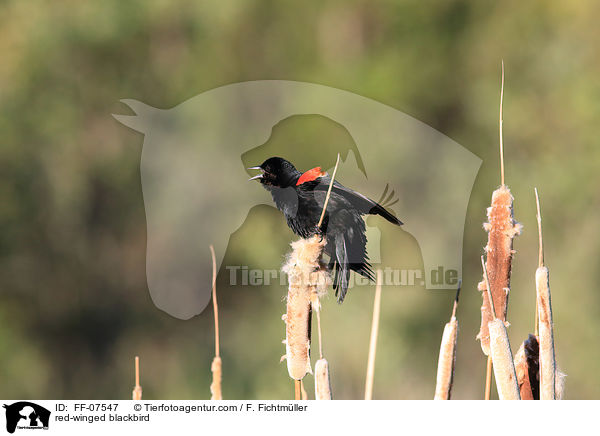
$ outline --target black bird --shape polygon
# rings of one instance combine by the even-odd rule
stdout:
[[[332,179],[318,167],[302,173],[296,169],[292,163],[280,157],[271,157],[259,166],[248,168],[254,170],[261,170],[261,174],[254,176],[249,180],[258,180],[271,194],[277,208],[282,211],[291,230],[304,239],[317,234],[325,235],[326,241],[324,251],[330,258],[328,269],[334,274],[333,285],[339,303],[343,302],[348,288],[350,269],[374,282],[374,274],[370,264],[366,250],[365,223],[361,215],[369,214],[381,216],[393,224],[402,225],[401,221],[376,202],[334,181],[324,220],[321,228],[317,228],[327,191]]]

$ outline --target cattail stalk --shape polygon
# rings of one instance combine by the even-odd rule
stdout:
[[[501,66],[501,91],[500,98],[499,121],[499,141],[500,163],[501,185],[503,186],[505,185],[504,174],[504,170],[503,135],[503,101],[504,79],[504,64],[502,59]]]
[[[140,385],[140,379],[139,360],[139,356],[135,356],[135,384],[134,388],[132,392],[132,399],[134,400],[138,400],[138,401],[142,399],[142,388]]]
[[[215,331],[215,356],[211,365],[211,370],[213,377],[212,383],[210,387],[211,395],[211,400],[223,400],[221,387],[222,375],[222,362],[220,356],[219,331],[218,310],[216,291],[216,278],[217,274],[216,267],[216,259],[213,245],[210,245],[210,249],[212,258],[212,294],[214,315]]]
[[[490,400],[491,394],[492,371],[493,366],[492,362],[492,358],[491,355],[487,355],[486,374],[485,389],[484,396],[484,400]]]
[[[460,281],[455,299],[451,318],[444,328],[440,350],[437,373],[436,388],[434,398],[436,400],[450,400],[455,367],[456,353],[456,347],[458,332],[458,321],[456,317],[456,313],[461,286]]]
[[[503,320],[495,316],[493,320],[488,323],[488,328],[490,336],[490,354],[492,358],[494,374],[499,397],[502,400],[520,400],[520,395],[517,380],[513,357],[505,324]],[[488,274],[483,256],[482,255],[481,260],[488,294],[491,294],[489,283]],[[492,313],[496,313],[492,296],[489,295]]]
[[[373,384],[375,367],[375,363],[377,343],[381,301],[381,287],[382,275],[381,270],[377,270],[376,275],[376,286],[373,310],[373,314],[370,341],[367,370],[365,386],[365,400],[372,400]]]
[[[308,400],[308,395],[305,389],[303,381],[300,381],[301,395],[301,400]]]
[[[315,400],[331,400],[332,398],[329,370],[329,365],[327,361],[323,356],[323,350],[322,335],[320,311],[321,310],[320,297],[316,292],[312,296],[312,309],[316,314],[319,345],[319,359],[316,363],[314,372],[315,380]]]

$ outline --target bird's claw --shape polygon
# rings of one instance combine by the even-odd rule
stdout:
[[[319,236],[319,242],[323,242],[322,241],[325,235],[324,234],[323,230],[319,225],[315,226],[315,235]]]

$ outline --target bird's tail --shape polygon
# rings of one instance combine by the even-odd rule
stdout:
[[[395,216],[388,211],[382,206],[378,204],[376,204],[376,206],[372,208],[369,212],[369,214],[375,215],[379,215],[381,216],[391,223],[397,225],[401,225],[404,223],[401,221]]]
[[[335,273],[333,283],[333,287],[336,292],[338,303],[342,303],[348,290],[350,270],[348,260],[346,245],[343,234],[338,234],[335,238]]]
[[[398,198],[394,198],[395,196],[395,192],[393,189],[388,195],[389,184],[386,184],[384,191],[381,197],[375,204],[375,206],[370,209],[369,214],[377,215],[381,216],[391,223],[397,225],[402,225],[403,223],[394,215],[389,212],[386,208],[396,204],[399,200]]]
[[[363,250],[364,258],[360,259],[350,259],[351,255],[348,253],[346,241],[344,235],[340,234],[335,237],[335,253],[330,262],[330,270],[334,273],[333,286],[338,303],[342,303],[348,291],[350,272],[352,270],[370,280],[375,282],[375,276]]]

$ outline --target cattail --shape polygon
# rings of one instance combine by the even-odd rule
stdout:
[[[284,318],[286,325],[286,356],[288,370],[290,377],[295,380],[301,380],[308,372],[312,372],[310,362],[310,333],[311,303],[312,295],[322,293],[327,287],[329,283],[329,276],[321,262],[321,254],[327,240],[316,235],[308,239],[301,239],[292,243],[292,252],[282,270],[288,275],[289,284],[287,299],[287,312]]]
[[[538,267],[536,271],[536,292],[535,335],[530,334],[528,339],[524,342],[515,358],[515,363],[522,399],[562,399],[564,392],[564,381],[565,375],[558,368],[555,361],[551,300],[549,285],[549,273],[548,268],[544,266],[544,259],[541,216],[539,196],[535,188],[539,243]]]
[[[315,367],[315,400],[332,400],[332,394],[330,382],[329,370],[329,366],[327,360],[322,358],[316,362]]]
[[[210,386],[211,396],[211,400],[222,400],[221,382],[222,378],[222,362],[220,357],[215,356],[211,364],[211,371],[213,375],[213,380]]]
[[[555,386],[555,379],[556,367],[554,346],[553,327],[552,310],[549,283],[548,268],[544,267],[539,267],[536,271],[536,282],[537,298],[539,318],[539,338],[540,360],[540,399],[545,400],[552,400],[556,399]]]
[[[134,388],[132,392],[132,399],[135,400],[141,400],[142,398],[142,388],[139,383],[140,379],[139,362],[139,358],[137,355],[135,358],[135,384]]]
[[[502,72],[500,100],[499,123],[500,165],[501,186],[493,192],[491,205],[487,210],[488,222],[484,223],[484,228],[488,233],[488,240],[485,249],[487,255],[486,266],[489,276],[478,284],[478,290],[482,292],[481,321],[480,330],[476,338],[480,340],[483,353],[488,356],[485,393],[485,400],[490,399],[492,360],[490,353],[490,340],[489,323],[496,318],[506,321],[508,299],[510,288],[510,279],[512,263],[512,258],[515,252],[513,248],[513,238],[521,233],[522,226],[514,220],[513,209],[513,197],[504,180],[503,131],[503,100],[504,78],[504,65],[502,61]]]
[[[538,319],[539,341],[540,386],[540,399],[545,400],[552,400],[556,399],[556,367],[554,343],[553,328],[553,320],[550,289],[549,282],[549,270],[544,264],[543,245],[540,204],[537,189],[535,189],[539,238],[539,265],[536,271],[535,277],[536,287],[536,302]]]
[[[494,374],[498,391],[499,399],[504,400],[520,400],[520,394],[511,350],[505,323],[500,319],[496,318],[488,324],[490,335],[490,353],[492,358]]]
[[[329,365],[327,361],[323,356],[322,334],[320,313],[321,309],[320,299],[321,295],[316,292],[312,293],[311,305],[312,309],[316,314],[319,345],[319,359],[315,365],[315,400],[332,400],[332,395],[329,372]]]
[[[450,321],[446,324],[443,333],[438,363],[436,387],[434,400],[450,400],[455,367],[456,353],[456,347],[458,332],[458,321],[456,317],[456,313],[461,285],[459,281],[459,284]]]
[[[487,210],[488,222],[483,225],[488,234],[488,242],[485,248],[487,255],[486,267],[488,272],[490,291],[496,314],[492,314],[489,297],[485,280],[479,283],[478,289],[482,291],[483,303],[481,309],[482,314],[480,331],[477,337],[481,342],[481,346],[484,354],[489,355],[489,332],[487,328],[488,323],[496,318],[506,321],[508,298],[510,287],[510,279],[513,253],[513,238],[521,233],[522,226],[513,219],[513,198],[507,186],[503,185],[493,192],[491,207]]]
[[[520,399],[520,395],[514,363],[508,335],[504,321],[494,315],[494,319],[488,323],[488,329],[490,336],[490,355],[493,363],[493,367],[499,398],[502,400],[516,400]],[[487,293],[491,294],[489,283],[488,274],[483,256],[482,255],[481,260],[484,273],[484,279],[486,283]],[[489,294],[491,305],[491,310],[493,314],[497,313],[493,302],[493,298]]]
[[[211,370],[213,378],[210,386],[211,396],[211,400],[223,400],[221,387],[222,375],[222,362],[220,356],[219,333],[218,308],[216,292],[216,277],[217,275],[215,254],[213,246],[211,244],[210,248],[212,259],[212,293],[215,328],[215,356],[211,364]]]
[[[514,220],[513,211],[513,197],[509,189],[504,183],[504,167],[502,133],[502,108],[504,77],[504,67],[502,63],[502,77],[499,126],[500,138],[501,186],[493,192],[491,206],[487,210],[488,222],[484,224],[484,228],[488,233],[488,240],[485,249],[487,255],[486,266],[489,284],[495,310],[495,314],[492,313],[485,280],[479,283],[478,289],[482,292],[483,303],[481,309],[481,322],[480,331],[477,337],[481,342],[481,346],[484,354],[489,355],[489,344],[490,338],[487,324],[496,318],[506,321],[508,297],[510,286],[510,282],[512,259],[515,252],[513,248],[513,238],[521,233],[522,226]]]

